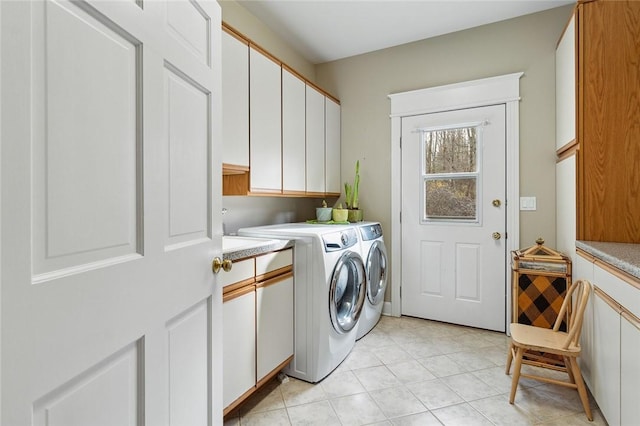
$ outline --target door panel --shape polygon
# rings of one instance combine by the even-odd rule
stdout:
[[[177,317],[170,320],[167,324],[169,363],[169,380],[170,384],[169,407],[171,425],[207,425],[208,387],[209,368],[208,364],[211,332],[210,327],[210,304],[208,299],[200,302]]]
[[[137,157],[138,137],[135,124],[141,119],[135,106],[142,89],[135,77],[140,70],[137,63],[139,43],[121,29],[110,29],[104,18],[68,4],[46,3],[42,13],[33,13],[34,39],[33,97],[46,102],[33,102],[33,139],[42,143],[33,143],[33,195],[34,227],[33,280],[39,282],[66,273],[72,273],[86,269],[86,264],[98,262],[94,267],[107,266],[120,257],[138,253],[139,219],[137,181],[139,174]],[[105,103],[104,98],[114,99]]]
[[[144,9],[136,2],[78,2],[56,1],[0,3],[1,101],[0,114],[2,207],[1,217],[2,405],[0,424],[129,425],[209,425],[221,422],[221,291],[210,271],[211,257],[221,254],[219,210],[221,202],[220,119],[220,9],[216,2],[204,0],[197,2],[144,2]]]
[[[207,132],[210,125],[210,121],[208,93],[189,80],[187,76],[176,70],[165,68],[165,83],[168,91],[165,97],[167,117],[169,152],[169,226],[168,245],[193,243],[209,236],[207,207],[210,190],[207,174],[208,164],[208,143]]]
[[[506,246],[503,236],[506,223],[505,208],[505,105],[491,106],[402,118],[402,314],[501,331],[505,330],[506,280],[504,269]],[[498,240],[492,236],[493,232],[501,233]],[[493,200],[501,201],[494,205]]]
[[[124,348],[72,381],[52,391],[34,403],[34,425],[63,425],[67,426],[98,425],[107,426],[111,424],[128,425],[138,424],[138,403],[137,396],[143,384],[139,379],[142,373],[138,361],[141,354],[142,342],[139,341]],[[104,423],[103,419],[110,419]]]

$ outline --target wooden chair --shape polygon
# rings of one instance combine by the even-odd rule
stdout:
[[[576,360],[581,351],[580,344],[580,337],[585,309],[592,287],[587,280],[576,280],[568,290],[553,328],[549,329],[516,323],[510,325],[511,341],[507,357],[506,374],[508,375],[514,357],[515,363],[509,402],[513,405],[520,376],[577,389],[588,420],[593,421],[586,388],[582,378],[581,372]],[[565,381],[529,374],[521,373],[522,363],[540,367],[567,372],[569,380]],[[560,325],[568,310],[571,312],[569,320],[569,328],[567,332],[559,331]],[[545,356],[545,354],[553,354],[560,357],[564,360],[564,364]],[[574,310],[569,309],[574,292],[575,296]]]

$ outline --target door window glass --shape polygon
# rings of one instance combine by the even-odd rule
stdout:
[[[481,139],[481,129],[479,124],[443,128],[422,130],[422,149],[423,157],[421,175],[424,190],[422,202],[422,212],[421,216],[423,222],[439,221],[455,221],[478,222],[478,192],[480,176],[479,158]]]

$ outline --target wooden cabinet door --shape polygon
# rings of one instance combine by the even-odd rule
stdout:
[[[247,287],[247,292],[234,298],[226,300],[223,305],[223,369],[224,373],[223,398],[223,406],[227,407],[246,392],[256,386],[256,358],[255,333],[256,329],[255,322],[255,287],[251,285]]]
[[[325,136],[324,95],[312,87],[308,85],[306,87],[306,192],[311,193],[325,193]]]
[[[282,74],[282,175],[283,192],[303,193],[305,189],[305,109],[305,82],[283,67]]]
[[[638,76],[638,59],[640,55],[640,33],[637,29],[637,23],[640,18],[640,1],[598,1],[579,3],[579,81],[580,85],[578,109],[578,138],[580,143],[579,170],[580,181],[579,192],[579,226],[578,239],[582,240],[633,243],[640,243],[640,229],[636,216],[640,208],[640,197],[637,193],[637,184],[640,180],[640,169],[637,164],[640,153],[640,127],[638,123],[638,100],[640,96],[640,80]]]
[[[223,141],[222,163],[249,167],[249,48],[247,42],[241,40],[233,35],[223,31],[222,36],[222,91]]]
[[[259,381],[281,364],[293,354],[293,277],[290,273],[287,278],[278,277],[257,286],[256,295],[256,315],[257,333],[256,337],[257,351],[257,380]]]
[[[340,118],[341,109],[338,103],[325,96],[325,191],[328,193],[341,193],[342,180],[341,179],[341,116]]]
[[[281,66],[269,57],[252,47],[250,47],[250,54],[250,192],[280,193],[282,188],[281,157]]]

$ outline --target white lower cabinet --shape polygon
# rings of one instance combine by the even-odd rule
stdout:
[[[592,302],[594,319],[593,338],[592,387],[591,389],[605,418],[610,425],[620,425],[620,347],[621,343],[620,334],[620,314],[610,306],[600,293],[595,293]]]
[[[636,425],[640,419],[640,368],[639,364],[640,356],[640,321],[636,318],[625,313],[621,314],[621,359],[620,363],[621,373],[621,381],[620,385],[621,401],[620,419],[621,425]]]
[[[256,325],[255,307],[256,295],[252,288],[248,293],[223,302],[223,366],[223,401],[225,408],[256,386],[256,368],[255,335]]]
[[[294,281],[292,267],[293,257],[292,248],[235,262],[231,271],[223,274],[223,337],[224,341],[223,354],[223,392],[224,414],[226,415],[279,371],[289,362],[293,354],[293,327]]]
[[[289,276],[285,278],[276,278],[259,285],[256,290],[256,312],[258,328],[256,337],[257,367],[257,382],[263,380],[270,372],[279,367],[282,362],[290,357],[293,353],[293,277]]]
[[[574,279],[588,279],[594,286],[594,291],[590,298],[585,314],[581,338],[582,351],[579,360],[584,378],[608,424],[612,426],[620,425],[627,426],[637,425],[640,418],[640,365],[640,320],[638,316],[637,307],[640,301],[640,291],[630,282],[631,278],[624,278],[611,267],[598,260],[583,255],[579,251],[574,268]]]

